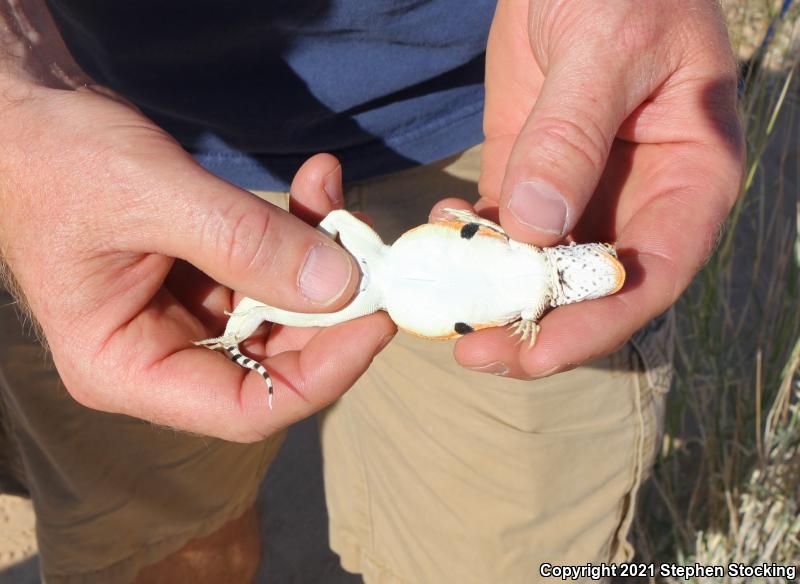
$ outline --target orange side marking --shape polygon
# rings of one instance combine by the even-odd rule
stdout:
[[[460,232],[463,227],[469,223],[461,221],[450,221],[443,220],[418,226],[406,231],[403,235],[411,233],[417,230],[429,227],[433,225],[441,226]],[[508,240],[507,236],[490,228],[480,225],[476,235],[494,238],[504,241]]]
[[[623,265],[615,258],[608,253],[608,256],[613,265],[616,272],[616,280],[615,287],[611,294],[615,293],[621,289],[625,283],[626,275],[625,269]]]
[[[426,223],[413,228],[405,232],[403,235],[409,234],[418,230],[428,228],[432,226],[441,226],[455,230],[459,231],[464,224],[463,222],[451,221],[436,221],[433,223]]]
[[[445,335],[439,336],[430,336],[424,335],[412,330],[402,327],[397,327],[401,330],[415,337],[430,340],[450,340],[461,337],[462,335],[454,331]],[[477,331],[489,328],[503,326],[504,326],[510,323],[506,321],[499,321],[475,325],[470,325],[474,331]]]
[[[440,336],[430,336],[424,335],[410,329],[407,329],[403,327],[397,327],[401,330],[415,337],[428,340],[449,340],[462,336],[457,333],[453,331],[453,332],[446,335]]]
[[[509,240],[507,236],[492,229],[484,226],[480,226],[479,229],[478,234],[488,237],[496,238],[505,241]]]

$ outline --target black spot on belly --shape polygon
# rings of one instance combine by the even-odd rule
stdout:
[[[479,230],[480,226],[476,223],[468,223],[463,226],[460,231],[460,236],[465,239],[471,239]]]
[[[465,323],[461,322],[456,322],[454,328],[455,332],[461,335],[464,335],[475,331],[474,330],[473,327]]]

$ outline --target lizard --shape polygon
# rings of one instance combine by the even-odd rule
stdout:
[[[386,245],[370,226],[345,210],[333,210],[320,222],[318,229],[341,244],[357,261],[360,271],[359,289],[349,304],[337,311],[325,313],[305,313],[288,311],[248,298],[242,299],[230,314],[223,336],[194,343],[212,349],[224,349],[236,363],[259,373],[265,380],[269,392],[268,405],[272,409],[273,383],[268,371],[262,364],[243,355],[237,345],[250,336],[265,322],[297,327],[327,327],[384,310],[399,328],[417,336],[432,339],[452,339],[483,328],[512,325],[512,332],[533,346],[540,328],[538,322],[548,309],[585,300],[600,298],[617,292],[625,282],[625,271],[612,245],[604,243],[569,244],[543,248],[511,239],[501,226],[470,211],[444,208],[442,218],[406,231],[391,245]]]

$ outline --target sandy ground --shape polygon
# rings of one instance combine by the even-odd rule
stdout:
[[[0,495],[0,584],[30,584],[38,581],[37,575],[38,563],[36,559],[36,545],[34,531],[35,518],[29,501],[18,497]]]
[[[327,516],[325,510],[316,422],[312,419],[293,426],[287,440],[261,488],[259,500],[264,559],[257,579],[259,583],[296,583],[357,584],[363,582],[361,578],[343,571],[339,566],[338,557],[329,550],[327,543]],[[34,530],[34,515],[29,501],[20,498],[0,495],[0,584],[34,584],[38,582],[38,561]]]

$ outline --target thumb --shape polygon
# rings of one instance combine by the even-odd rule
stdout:
[[[151,209],[139,224],[145,226],[138,235],[136,245],[141,247],[143,240],[150,251],[186,260],[222,284],[247,296],[289,310],[307,312],[331,311],[346,303],[353,295],[359,276],[359,270],[352,256],[324,234],[300,219],[210,174],[189,159],[183,164],[173,163],[159,175],[158,211],[154,213]],[[305,171],[324,178],[332,169],[322,172],[318,163],[304,166]],[[295,179],[307,191],[315,180],[304,180],[301,171]],[[164,196],[164,188],[173,191]],[[330,166],[327,160],[321,166]]]
[[[602,67],[583,65],[568,58],[561,62],[552,62],[537,100],[515,141],[508,160],[500,197],[500,221],[513,238],[545,246],[557,242],[573,229],[597,186],[619,127],[627,115],[625,97]]]
[[[528,16],[528,48],[518,42],[515,51],[529,50],[545,77],[532,110],[517,134],[507,164],[500,195],[500,221],[512,237],[540,245],[551,245],[573,230],[598,184],[620,126],[668,75],[674,59],[661,24],[675,8],[652,2],[646,11],[636,4],[587,0],[563,2],[546,1],[530,2]]]

